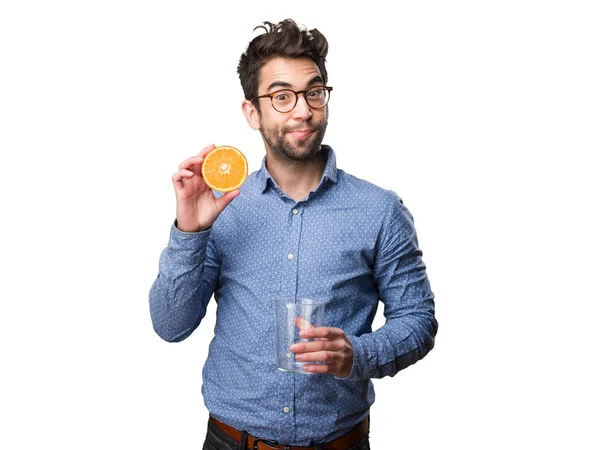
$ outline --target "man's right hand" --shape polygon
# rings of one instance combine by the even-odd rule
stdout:
[[[223,210],[240,192],[239,190],[230,191],[218,198],[214,196],[212,190],[206,185],[201,172],[201,165],[205,157],[215,146],[211,145],[204,148],[198,155],[188,158],[179,165],[179,169],[172,177],[177,199],[176,214],[178,229],[185,232],[197,232],[209,229]]]

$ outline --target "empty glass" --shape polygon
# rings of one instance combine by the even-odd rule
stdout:
[[[307,362],[300,362],[295,360],[295,356],[290,350],[291,345],[302,342],[308,342],[314,339],[300,338],[299,333],[303,329],[322,326],[324,311],[326,302],[312,299],[308,299],[303,298],[295,301],[288,299],[278,299],[276,307],[277,358],[277,366],[279,370],[300,373],[307,373],[302,370],[302,366]]]

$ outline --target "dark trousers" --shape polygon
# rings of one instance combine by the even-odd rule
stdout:
[[[246,450],[245,441],[240,443],[236,442],[228,436],[213,423],[209,419],[206,439],[204,443],[203,450]],[[347,450],[370,450],[368,435],[355,445]],[[321,446],[314,446],[315,450],[321,450]]]

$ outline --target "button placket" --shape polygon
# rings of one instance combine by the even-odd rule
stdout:
[[[297,285],[298,281],[301,235],[303,218],[303,204],[288,203],[286,208],[287,222],[287,230],[285,244],[287,248],[283,249],[285,261],[285,285],[283,289],[292,301],[295,301],[298,289]],[[285,425],[286,433],[290,433],[284,438],[290,440],[295,440],[295,435],[296,419],[294,406],[297,400],[297,382],[296,377],[291,374],[286,374],[289,385],[288,396],[282,399],[282,403],[279,404],[279,411],[280,418]],[[287,358],[293,358],[293,354],[288,351]]]
[[[288,261],[293,262],[297,257],[298,251],[300,243],[300,234],[302,218],[302,208],[301,204],[297,204],[290,210],[290,224],[291,228],[290,233],[290,238],[291,250],[287,255]]]

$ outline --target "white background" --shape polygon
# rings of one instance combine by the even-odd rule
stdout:
[[[373,449],[599,449],[598,266],[598,167],[600,103],[600,15],[593,1],[443,1],[397,2],[393,12],[386,2],[285,2],[11,1],[0,5],[1,295],[0,447],[4,449],[149,449],[201,448],[207,415],[201,395],[201,372],[214,324],[214,303],[199,329],[182,344],[165,344],[152,331],[147,298],[174,215],[174,197],[170,179],[179,162],[210,143],[235,145],[246,153],[252,170],[258,170],[264,151],[259,135],[248,127],[241,113],[242,92],[235,69],[256,24],[290,18],[324,33],[329,41],[330,124],[324,142],[335,147],[340,168],[397,192],[413,214],[434,292],[440,328],[435,349],[423,360],[394,377],[375,381],[377,399],[372,411]]]

